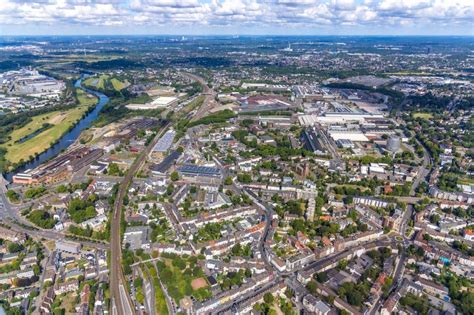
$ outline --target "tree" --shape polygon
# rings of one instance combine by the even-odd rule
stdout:
[[[242,183],[250,183],[252,182],[252,178],[250,174],[246,174],[247,173],[243,174],[238,174],[237,177],[238,181]]]
[[[143,282],[142,278],[136,278],[133,283],[133,286],[136,288],[141,288],[143,284]]]
[[[265,293],[263,298],[265,303],[270,304],[268,305],[272,305],[274,301],[274,298],[272,294],[268,292],[266,293]]]
[[[64,193],[68,192],[68,187],[64,185],[60,185],[56,188],[56,192],[59,193]]]
[[[122,176],[123,174],[123,173],[120,169],[118,165],[118,164],[112,162],[112,163],[109,164],[107,172],[109,175],[116,176]]]
[[[348,263],[348,261],[344,259],[340,260],[337,266],[337,267],[339,270],[343,270],[347,267]]]
[[[319,272],[321,273],[317,273],[316,277],[317,281],[321,283],[325,283],[328,279],[327,273],[325,272]]]
[[[70,201],[67,211],[71,218],[75,223],[81,223],[96,216],[97,214],[93,203],[88,200],[83,200],[79,198],[75,198]]]
[[[13,202],[18,202],[19,198],[19,196],[17,192],[13,190],[11,190],[11,189],[7,191],[6,195],[12,203]]]
[[[306,286],[306,287],[310,293],[315,294],[317,293],[317,284],[314,280],[310,280]]]
[[[179,179],[179,175],[177,171],[175,171],[171,173],[170,177],[172,181],[178,181]]]
[[[20,252],[23,248],[24,247],[20,244],[16,243],[10,243],[8,246],[8,252],[11,253],[15,253]]]
[[[56,223],[56,222],[53,218],[50,213],[44,210],[34,210],[29,214],[27,218],[34,224],[44,229],[49,229],[53,228]]]
[[[224,184],[227,185],[232,185],[233,182],[232,177],[229,176],[225,179]]]

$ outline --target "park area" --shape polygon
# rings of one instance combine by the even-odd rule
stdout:
[[[209,287],[208,283],[202,269],[198,264],[198,258],[194,256],[180,256],[169,254],[164,254],[163,259],[156,264],[159,271],[160,278],[166,287],[169,294],[175,301],[177,303],[186,296],[193,296],[196,300],[201,301],[208,299],[212,296]]]
[[[2,145],[7,151],[5,156],[7,160],[13,163],[17,163],[23,160],[25,161],[38,154],[43,152],[64,135],[76,122],[80,120],[87,111],[89,107],[97,102],[97,98],[93,97],[78,89],[77,92],[77,97],[80,105],[71,109],[62,111],[55,111],[31,117],[31,121],[21,128],[13,130],[10,135],[10,140]]]

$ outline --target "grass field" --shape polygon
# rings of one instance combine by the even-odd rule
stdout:
[[[429,113],[418,112],[420,113],[415,113],[413,114],[413,118],[432,119],[433,117],[433,115]]]
[[[75,314],[75,309],[74,311],[75,303],[75,295],[73,292],[69,292],[62,297],[57,297],[61,299],[61,303],[59,309],[63,308],[64,310],[65,308],[65,315],[74,314]]]
[[[105,87],[105,83],[109,78],[109,76],[107,75],[102,75],[99,77],[91,77],[83,81],[83,84],[86,86],[90,86],[95,87],[99,89],[104,89]]]
[[[117,79],[117,78],[113,78],[110,80],[115,90],[119,91],[126,87],[128,84],[128,82],[127,81],[123,82]]]
[[[32,117],[32,121],[23,127],[15,130],[10,134],[11,140],[1,146],[7,149],[6,159],[15,164],[21,160],[28,160],[30,156],[34,156],[36,153],[40,153],[46,150],[56,141],[76,122],[80,119],[87,110],[89,106],[96,103],[98,99],[89,96],[81,90],[78,90],[77,95],[80,105],[74,108],[64,111],[56,111]],[[42,128],[44,123],[48,123],[54,125],[26,141],[21,143],[14,143],[18,140],[33,133]]]
[[[97,99],[96,97],[86,93],[84,90],[80,89],[76,89],[76,95],[79,102],[80,106],[89,106],[93,105],[97,103]]]
[[[100,89],[107,89],[107,85],[110,90],[110,83],[116,91],[119,91],[128,86],[128,82],[126,81],[121,81],[118,79],[114,77],[110,77],[109,75],[102,75],[98,77],[95,77],[97,76],[91,77],[83,81],[84,86],[89,87]]]
[[[355,189],[360,189],[362,191],[370,190],[369,189],[368,187],[358,186],[360,185],[346,184],[342,184],[340,185],[335,186],[338,187],[343,187]]]

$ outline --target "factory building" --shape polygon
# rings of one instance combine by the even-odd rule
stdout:
[[[28,170],[23,173],[19,173],[13,176],[13,183],[22,184],[56,183],[69,178],[72,174],[96,161],[103,155],[103,149],[94,149],[82,147],[64,154],[33,170]]]
[[[178,171],[181,176],[186,177],[207,177],[219,178],[223,177],[219,169],[217,168],[212,167],[200,166],[188,164],[189,165],[184,165],[178,168]]]
[[[324,153],[326,151],[319,138],[314,128],[307,128],[305,129],[304,129],[301,135],[301,142],[304,144],[304,148],[312,152]]]
[[[168,151],[172,145],[175,137],[177,133],[173,130],[168,130],[158,141],[154,147],[152,153],[153,156],[157,158],[162,158]]]

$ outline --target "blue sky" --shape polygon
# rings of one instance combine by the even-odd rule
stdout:
[[[78,35],[111,34],[182,34],[203,35],[226,34],[283,35],[474,35],[474,0],[283,0],[0,0],[0,35]]]

